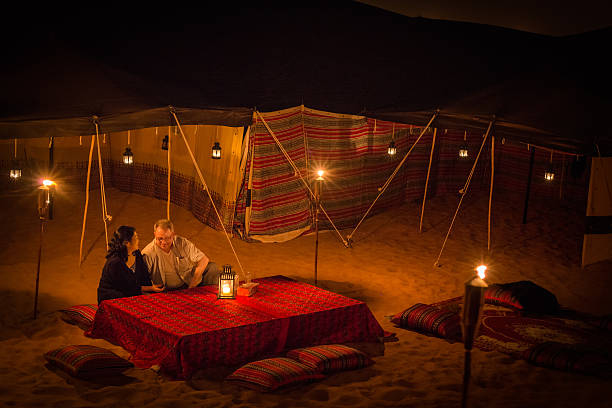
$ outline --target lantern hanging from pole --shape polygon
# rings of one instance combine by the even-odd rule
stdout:
[[[123,154],[123,163],[127,165],[132,165],[133,163],[133,154],[130,147],[128,146]]]
[[[231,265],[223,265],[223,272],[219,275],[218,288],[218,299],[235,299],[237,286],[236,283],[236,275],[231,269]]]
[[[544,177],[546,181],[553,181],[555,175],[552,160],[553,153],[551,152],[550,162],[548,167],[544,174]]]
[[[165,135],[163,139],[161,149],[166,151],[168,150],[169,140],[169,136],[167,135]]]
[[[394,141],[392,140],[389,144],[387,152],[389,156],[394,156],[396,153],[396,147]]]
[[[22,170],[20,165],[18,161],[14,160],[13,163],[9,173],[11,182],[12,181],[17,181],[21,178],[22,174]]]
[[[221,157],[221,147],[219,144],[219,142],[214,142],[214,144],[212,148],[212,158],[215,159],[220,159]]]
[[[467,158],[468,158],[468,148],[466,138],[466,131],[464,131],[464,141],[462,145],[460,146],[459,151],[459,157],[464,159]]]

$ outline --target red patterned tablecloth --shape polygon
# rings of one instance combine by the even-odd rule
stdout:
[[[365,303],[281,276],[276,276],[254,280],[260,283],[253,297],[238,297],[234,300],[217,299],[217,286],[207,286],[173,292],[152,294],[104,301],[100,304],[91,329],[85,334],[89,337],[105,339],[126,349],[132,356],[132,361],[137,367],[145,368],[158,364],[167,375],[182,379],[189,378],[198,368],[223,365],[236,365],[294,348],[321,344],[381,341],[384,332]]]

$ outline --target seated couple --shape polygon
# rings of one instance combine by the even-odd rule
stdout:
[[[140,253],[139,246],[139,237],[134,227],[126,226],[119,227],[111,240],[97,291],[98,295],[98,304],[104,300],[125,297],[140,295],[144,292],[157,292],[177,290],[217,283],[220,268],[191,242],[185,238],[175,234],[173,223],[166,219],[161,219],[154,224],[154,239]]]

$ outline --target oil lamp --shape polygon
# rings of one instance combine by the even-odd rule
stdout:
[[[212,158],[215,159],[220,159],[221,157],[221,147],[219,143],[220,142],[214,142],[214,144],[212,148]]]
[[[127,165],[132,165],[133,163],[133,154],[130,147],[128,145],[125,150],[123,154],[123,163]]]
[[[394,141],[392,140],[389,144],[387,152],[389,156],[394,156],[396,153],[396,147]]]

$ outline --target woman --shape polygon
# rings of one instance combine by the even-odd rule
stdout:
[[[108,252],[106,256],[107,260],[104,266],[97,291],[98,295],[98,304],[105,300],[140,295],[144,292],[159,292],[163,290],[163,287],[152,285],[147,268],[139,249],[139,239],[134,227],[126,226],[122,226],[118,228],[109,244]]]

